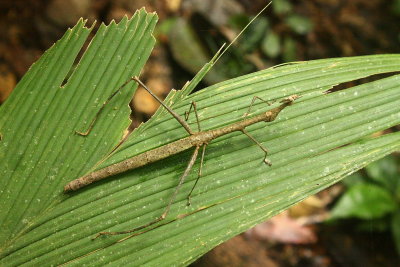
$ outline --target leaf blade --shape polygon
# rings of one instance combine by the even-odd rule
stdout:
[[[339,83],[381,73],[399,71],[399,55],[382,55],[368,57],[322,60],[286,66],[248,75],[215,85],[174,103],[173,108],[182,114],[190,100],[198,101],[203,129],[215,128],[239,120],[254,93],[274,100],[296,92],[305,96],[283,112],[277,120],[267,126],[261,124],[250,127],[249,131],[269,148],[273,167],[269,168],[261,164],[262,153],[248,140],[235,133],[216,140],[209,146],[204,169],[204,174],[195,193],[192,207],[186,207],[185,197],[196,176],[192,174],[182,189],[168,217],[169,223],[139,236],[114,243],[123,237],[112,237],[91,241],[90,237],[102,230],[124,230],[147,222],[160,215],[171,192],[176,185],[176,178],[181,174],[190,151],[174,156],[162,161],[97,184],[62,199],[49,211],[42,214],[24,233],[23,238],[16,239],[3,250],[2,263],[8,265],[61,263],[101,265],[105,263],[161,265],[186,265],[214,246],[294,204],[307,196],[336,182],[370,162],[399,149],[399,134],[395,133],[372,139],[365,138],[375,131],[399,124],[399,75],[345,90],[345,94],[338,92],[326,95],[322,93]],[[109,164],[126,156],[141,152],[185,136],[185,132],[168,115],[161,114],[136,131],[124,146],[104,164]],[[82,171],[103,156],[97,154],[98,158],[81,164]],[[255,114],[266,110],[264,105],[258,105]],[[99,143],[86,141],[92,146]],[[180,249],[185,241],[185,250]]]
[[[94,103],[99,95],[104,99],[116,88],[114,84],[119,84],[132,75],[138,75],[151,51],[155,41],[151,33],[158,18],[153,14],[148,14],[143,10],[139,10],[130,21],[125,17],[119,24],[111,23],[108,27],[103,24],[65,85],[61,86],[90,30],[85,28],[82,20],[45,54],[31,69],[1,108],[0,130],[4,136],[0,144],[0,166],[2,171],[0,203],[8,208],[0,211],[1,222],[6,230],[1,232],[1,253],[7,255],[15,248],[14,242],[42,217],[68,197],[62,193],[62,185],[89,168],[111,150],[119,141],[128,123],[129,101],[128,97],[133,94],[133,86],[122,93],[126,97],[116,100],[114,104],[124,107],[117,110],[108,107],[107,114],[115,120],[96,123],[100,132],[88,138],[78,136],[74,133],[83,122],[79,114],[94,112],[89,103]],[[126,58],[118,57],[123,52]],[[96,82],[103,82],[99,86]],[[113,76],[117,72],[117,77]],[[108,63],[104,64],[105,59]]]

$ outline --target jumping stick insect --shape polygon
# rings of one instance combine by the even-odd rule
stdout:
[[[247,118],[252,106],[257,99],[265,101],[258,97],[254,97],[248,110],[244,115],[244,119],[221,128],[204,131],[201,131],[196,103],[192,101],[189,110],[186,114],[185,119],[169,107],[150,90],[145,84],[140,81],[138,77],[132,77],[127,81],[113,93],[100,109],[90,125],[88,130],[84,133],[76,132],[81,135],[88,135],[104,105],[126,85],[131,81],[135,81],[140,85],[158,101],[184,128],[188,132],[189,136],[146,152],[96,171],[76,179],[67,184],[64,188],[64,192],[74,191],[92,183],[106,178],[121,173],[152,163],[176,154],[194,147],[194,151],[186,168],[179,180],[179,182],[169,199],[169,202],[161,216],[150,222],[130,230],[117,232],[101,232],[96,235],[96,238],[102,235],[114,235],[132,233],[148,227],[165,219],[180,189],[191,170],[198,156],[200,148],[202,149],[200,165],[197,178],[187,198],[190,206],[191,195],[198,181],[202,174],[202,168],[206,146],[213,140],[224,135],[237,131],[242,132],[260,147],[265,154],[264,163],[271,166],[271,162],[267,158],[267,149],[245,130],[246,127],[262,121],[267,122],[273,121],[284,108],[292,104],[292,103],[301,96],[296,95],[292,95],[280,101],[281,104],[277,107],[258,115]],[[192,108],[193,108],[197,122],[198,132],[193,131],[186,121]]]
[[[202,169],[206,147],[213,140],[224,135],[237,131],[239,131],[243,133],[261,148],[265,155],[263,162],[268,165],[272,164],[267,158],[267,149],[245,130],[246,127],[259,122],[269,122],[274,121],[280,112],[301,96],[296,95],[292,95],[280,101],[281,105],[258,115],[247,118],[254,103],[257,99],[271,105],[259,97],[254,96],[248,111],[244,114],[244,119],[221,128],[204,131],[201,131],[196,103],[192,102],[189,109],[184,118],[182,117],[169,107],[150,90],[145,84],[140,81],[138,77],[132,77],[123,84],[106,100],[98,111],[85,132],[75,132],[80,135],[86,136],[90,133],[100,113],[110,100],[131,81],[135,81],[141,86],[159,102],[182,126],[187,132],[189,136],[138,155],[107,167],[88,174],[76,179],[65,185],[64,192],[74,191],[92,183],[106,178],[121,173],[152,163],[176,154],[194,147],[194,151],[186,168],[179,180],[179,182],[169,199],[168,203],[162,214],[158,217],[150,222],[130,230],[115,232],[99,232],[93,239],[103,235],[115,235],[132,233],[144,229],[161,221],[166,218],[175,199],[180,189],[191,170],[198,156],[200,148],[202,148],[200,165],[197,178],[187,197],[188,205],[190,205],[191,199],[191,195],[202,174]],[[214,63],[219,59],[246,29],[271,3],[270,2],[254,17],[232,41],[219,56]],[[193,131],[186,121],[192,108],[196,117],[198,132]]]

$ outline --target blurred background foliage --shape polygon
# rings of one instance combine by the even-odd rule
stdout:
[[[399,259],[400,249],[400,154],[395,154],[370,165],[363,170],[345,179],[343,183],[334,186],[306,200],[288,211],[221,245],[197,261],[193,266],[395,266]],[[171,88],[181,88],[216,52],[223,44],[231,42],[240,31],[268,2],[262,0],[51,0],[2,0],[0,6],[0,104],[4,101],[31,64],[69,28],[81,17],[88,18],[90,22],[98,21],[107,23],[114,19],[118,22],[126,13],[129,17],[138,9],[145,6],[148,11],[156,11],[160,18],[156,31],[157,44],[142,74],[142,79],[160,96],[166,96]],[[204,80],[201,87],[286,62],[324,58],[400,52],[400,0],[309,0],[305,1],[283,0],[274,0],[271,6],[245,31],[243,35],[228,51]],[[132,128],[151,116],[158,107],[157,103],[139,88],[132,103]],[[352,82],[349,86],[364,82],[364,80]],[[398,127],[391,131],[399,131]]]
[[[392,155],[384,158],[369,165],[363,170],[344,179],[345,191],[332,208],[330,222],[338,223],[342,220],[358,219],[353,221],[353,228],[363,231],[391,232],[398,253],[400,254],[400,179],[399,156]]]

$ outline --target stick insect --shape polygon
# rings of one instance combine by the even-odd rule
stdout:
[[[255,100],[258,99],[267,102],[258,97],[254,97],[248,111],[244,114],[244,119],[221,128],[203,131],[201,131],[196,103],[192,102],[188,111],[185,115],[185,119],[178,114],[169,107],[160,99],[137,77],[132,77],[126,82],[107,100],[99,111],[86,132],[82,133],[76,132],[81,135],[87,135],[91,130],[97,117],[101,110],[115,94],[131,81],[135,81],[156,99],[184,128],[188,132],[189,136],[138,155],[94,172],[88,174],[72,181],[64,187],[64,192],[74,191],[92,183],[114,175],[152,163],[176,154],[194,147],[195,148],[188,164],[169,200],[168,204],[161,216],[148,223],[130,230],[117,232],[99,232],[95,238],[102,235],[110,235],[125,234],[137,231],[148,227],[165,219],[180,189],[191,170],[199,154],[199,150],[202,148],[200,164],[197,178],[187,198],[189,206],[191,199],[191,195],[196,185],[202,174],[202,168],[206,146],[213,140],[224,135],[237,131],[244,133],[249,138],[258,146],[260,147],[265,154],[263,162],[268,165],[272,164],[267,158],[267,149],[244,129],[251,125],[262,121],[267,122],[273,121],[284,108],[292,104],[300,96],[296,95],[290,96],[280,101],[281,105],[264,113],[248,118],[247,117]],[[186,121],[192,108],[195,114],[198,128],[198,132],[193,131]]]

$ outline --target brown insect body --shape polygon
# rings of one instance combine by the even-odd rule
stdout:
[[[216,129],[194,133],[187,137],[162,146],[125,160],[94,172],[88,174],[72,181],[64,187],[64,192],[74,191],[92,183],[103,179],[112,176],[155,162],[186,150],[192,147],[200,147],[221,136],[237,131],[243,131],[248,126],[263,121],[268,122],[274,120],[282,109],[291,104],[299,96],[292,96],[284,100],[283,104],[269,111],[255,116],[229,125],[218,129]]]
[[[254,116],[250,118],[246,118],[248,113],[245,114],[245,119],[221,128],[205,131],[201,131],[199,119],[195,102],[192,102],[189,111],[185,115],[184,119],[169,107],[160,99],[136,77],[132,77],[114,92],[105,102],[96,114],[87,131],[83,132],[75,132],[80,135],[86,136],[90,133],[98,116],[106,104],[130,81],[135,81],[151,94],[184,128],[188,132],[189,136],[176,141],[143,153],[123,161],[91,173],[70,182],[64,188],[65,192],[77,190],[96,181],[133,169],[149,164],[186,150],[192,147],[195,148],[188,164],[184,172],[180,178],[179,182],[170,198],[167,206],[161,216],[145,224],[130,230],[115,232],[100,232],[94,238],[104,235],[114,235],[131,233],[148,227],[164,220],[167,216],[179,190],[190,172],[198,156],[198,152],[202,147],[201,160],[197,178],[187,198],[190,206],[192,193],[198,181],[202,174],[202,167],[206,148],[209,142],[216,138],[236,131],[240,131],[258,145],[265,153],[264,163],[271,166],[271,162],[266,157],[268,152],[266,148],[253,137],[245,130],[246,127],[262,121],[269,122],[274,120],[280,112],[287,106],[292,104],[300,96],[294,95],[290,96],[282,100],[281,105],[262,114]],[[191,108],[193,108],[197,120],[198,132],[193,131],[186,121],[190,112]],[[255,100],[260,100],[269,104],[264,99],[254,96],[248,111],[249,113]]]

